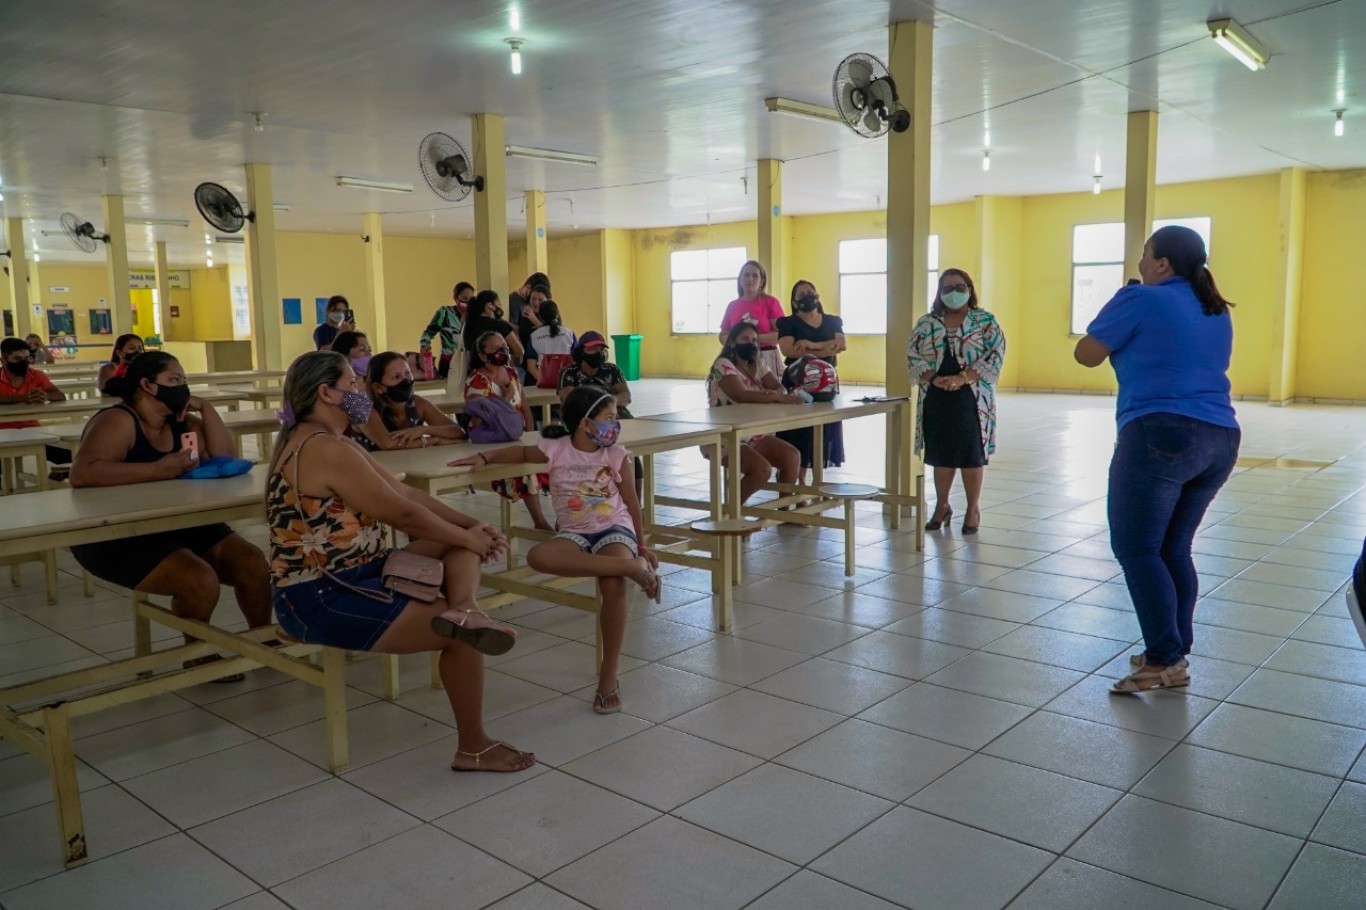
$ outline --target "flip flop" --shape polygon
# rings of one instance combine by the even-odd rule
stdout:
[[[596,690],[593,705],[593,710],[596,714],[605,715],[619,713],[622,709],[619,685],[612,693],[606,693]],[[608,699],[616,699],[615,705],[608,705]]]
[[[497,656],[506,653],[515,645],[516,632],[504,626],[495,624],[489,616],[479,611],[466,611],[448,610],[431,620],[431,628],[437,635],[467,644],[484,655]]]
[[[457,767],[453,761],[450,768],[457,773],[481,772],[504,773],[515,773],[526,770],[535,763],[533,754],[523,752],[502,741],[495,741],[492,745],[478,752],[468,752],[458,749],[456,755],[465,755],[474,758],[474,766],[469,768]],[[499,747],[504,747],[513,753],[514,759],[529,755],[533,760],[531,764],[521,768],[505,767],[481,767],[480,762],[481,757],[487,753]]]

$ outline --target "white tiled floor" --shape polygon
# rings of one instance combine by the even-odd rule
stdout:
[[[385,704],[376,660],[350,665],[352,766],[340,777],[326,773],[317,692],[263,670],[241,684],[203,687],[81,719],[76,731],[92,862],[62,872],[49,786],[38,762],[0,741],[0,908],[38,908],[485,908],[865,908],[1067,910],[1119,907],[1347,910],[1366,906],[1366,656],[1342,606],[1341,587],[1366,535],[1366,409],[1241,405],[1245,462],[1215,503],[1195,548],[1203,592],[1190,692],[1115,699],[1106,693],[1140,636],[1106,536],[1104,501],[1113,398],[1002,394],[999,451],[988,470],[981,534],[966,540],[956,526],[933,534],[920,554],[909,530],[891,532],[877,508],[860,509],[859,575],[845,579],[838,534],[791,528],[765,530],[751,541],[732,635],[714,632],[705,575],[673,571],[662,605],[633,601],[622,669],[623,715],[592,715],[592,623],[572,611],[533,601],[503,611],[523,632],[514,652],[488,663],[486,705],[491,732],[537,752],[541,764],[523,775],[453,775],[447,768],[455,737],[443,695],[427,688],[424,658],[404,659],[404,696]],[[60,605],[46,605],[34,565],[16,590],[0,579],[0,684],[107,660],[130,646],[126,600],[107,589],[86,600],[66,554]],[[882,426],[876,419],[846,426],[849,477],[881,477]],[[639,383],[637,414],[698,405],[698,384]],[[690,452],[660,461],[664,486],[695,490],[706,480],[701,458]],[[492,518],[496,505],[483,493],[456,505]],[[222,621],[237,618],[225,592]]]

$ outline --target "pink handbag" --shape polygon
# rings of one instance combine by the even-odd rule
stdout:
[[[385,587],[397,593],[429,603],[442,597],[442,583],[444,575],[444,564],[441,560],[416,554],[402,549],[395,549],[386,558],[382,571],[382,581]]]

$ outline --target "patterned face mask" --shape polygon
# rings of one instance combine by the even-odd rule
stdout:
[[[614,446],[619,439],[621,428],[621,421],[614,420],[603,422],[594,422],[594,429],[588,436],[589,440],[594,444],[604,448]]]
[[[370,396],[358,391],[341,390],[337,389],[343,393],[343,398],[340,404],[341,409],[347,414],[348,418],[353,425],[362,425],[367,422],[373,410],[373,402]]]

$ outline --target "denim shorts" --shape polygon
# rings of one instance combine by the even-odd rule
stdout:
[[[626,545],[635,557],[639,555],[638,544],[633,530],[616,524],[602,531],[590,534],[585,534],[569,530],[560,530],[555,537],[571,541],[590,554],[596,554],[609,545],[619,543]]]
[[[381,577],[386,553],[363,565],[334,573],[336,577],[355,587],[373,590],[392,599],[388,602],[353,591],[326,577],[273,589],[273,604],[277,621],[285,633],[300,641],[354,651],[369,651],[406,606],[410,598],[383,588]]]

